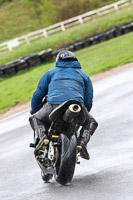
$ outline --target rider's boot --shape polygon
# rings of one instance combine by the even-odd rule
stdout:
[[[43,150],[44,145],[47,145],[49,142],[47,135],[47,130],[44,125],[43,122],[42,122],[34,117],[34,116],[30,117],[29,120],[32,128],[34,131],[34,136],[35,146],[35,150],[34,152],[35,156],[39,155],[40,151]]]
[[[97,122],[91,122],[90,125],[89,130],[85,130],[84,127],[81,129],[80,141],[79,145],[81,146],[80,154],[82,158],[89,160],[90,158],[89,154],[87,150],[87,144],[89,141],[91,136],[92,136],[98,125]]]
[[[49,142],[47,134],[47,131],[44,125],[39,125],[35,131],[35,136],[37,131],[37,135],[39,136],[39,140],[38,144],[37,144],[34,152],[35,156],[37,156],[41,154],[41,150],[44,150],[45,147]]]
[[[90,158],[89,154],[87,150],[87,143],[89,142],[90,138],[90,132],[87,130],[81,130],[82,132],[81,133],[79,145],[80,149],[79,147],[80,151],[80,156],[85,159],[89,160]]]

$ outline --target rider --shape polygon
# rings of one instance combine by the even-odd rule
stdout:
[[[50,125],[49,114],[58,106],[62,103],[66,101],[71,99],[80,101],[80,102],[84,107],[86,111],[86,120],[80,132],[79,144],[81,148],[81,157],[89,160],[89,155],[86,146],[98,125],[96,121],[89,113],[90,109],[91,110],[93,98],[93,88],[92,83],[90,79],[86,73],[82,70],[79,62],[74,53],[66,50],[63,50],[58,53],[56,60],[56,67],[50,70],[43,75],[38,84],[37,88],[33,94],[31,102],[31,114],[34,114],[30,119],[31,125],[35,133],[36,142],[35,143],[36,146],[35,151],[35,157],[46,142],[47,145],[48,140],[47,131]],[[43,100],[46,95],[48,95],[47,101],[43,105]]]

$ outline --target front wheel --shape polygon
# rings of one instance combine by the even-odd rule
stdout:
[[[76,136],[74,135],[70,137],[67,136],[63,134],[61,134],[59,138],[60,146],[58,149],[59,153],[58,159],[55,166],[55,178],[58,183],[64,185],[68,183],[72,180],[74,173],[76,161],[76,149],[77,143]]]
[[[54,174],[46,174],[42,171],[41,170],[41,174],[43,181],[47,183],[52,179],[53,175]]]

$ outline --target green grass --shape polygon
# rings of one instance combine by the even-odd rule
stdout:
[[[0,65],[2,65],[8,62],[13,61],[23,56],[40,51],[44,49],[51,48],[54,50],[58,49],[62,47],[67,44],[74,42],[74,41],[82,39],[94,34],[105,30],[109,28],[112,28],[119,25],[129,22],[133,20],[133,7],[132,5],[129,7],[124,8],[120,11],[111,13],[107,15],[99,17],[95,20],[86,23],[81,25],[76,26],[63,32],[59,32],[55,34],[51,35],[46,39],[47,38],[44,38],[34,41],[29,45],[24,45],[20,47],[20,46],[13,50],[12,52],[1,55],[0,56]]]
[[[64,20],[69,19],[73,17],[89,11],[117,1],[118,0],[105,0],[107,1],[99,0],[77,0],[75,5],[75,0],[62,0],[64,1],[56,0],[4,0],[0,0],[0,43],[20,36],[36,30],[41,29],[43,28]]]
[[[133,62],[133,33],[130,33],[123,36],[102,43],[82,50],[78,51],[75,53],[79,60],[82,66],[82,68],[89,76],[106,70],[117,66],[123,65],[127,63]],[[38,82],[42,75],[47,71],[55,66],[55,60],[51,62],[37,67],[32,68],[28,71],[23,72],[25,73],[20,72],[16,75],[14,77],[8,78],[0,82],[0,92],[1,96],[0,101],[0,112],[2,113],[6,111],[12,106],[13,106],[19,103],[24,103],[30,100],[32,96],[33,91],[35,90]]]

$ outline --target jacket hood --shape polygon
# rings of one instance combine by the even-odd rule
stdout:
[[[65,68],[80,68],[81,70],[81,66],[79,62],[77,61],[57,61],[56,63],[56,67]]]

